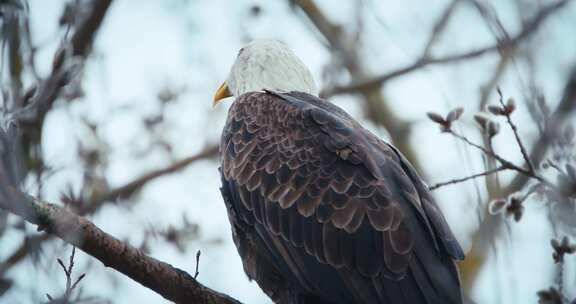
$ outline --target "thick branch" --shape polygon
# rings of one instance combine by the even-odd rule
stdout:
[[[151,289],[169,300],[179,303],[241,303],[226,295],[217,292],[202,285],[187,273],[166,263],[148,256],[136,248],[127,244],[104,232],[87,219],[80,217],[65,209],[55,205],[39,201],[33,197],[25,195],[14,188],[6,185],[5,177],[0,175],[0,184],[2,188],[2,193],[0,199],[0,208],[4,209],[22,217],[27,221],[73,245],[102,262],[103,264],[120,272],[146,287]]]
[[[214,157],[217,153],[218,149],[217,145],[207,148],[199,153],[180,160],[164,168],[153,171],[143,175],[136,179],[110,191],[92,198],[88,203],[80,205],[82,206],[74,211],[78,214],[83,216],[92,214],[101,208],[105,203],[128,197],[135,192],[141,189],[150,182],[160,177],[177,172],[185,168],[191,164],[197,161]],[[15,250],[9,257],[0,264],[0,278],[8,270],[28,256],[31,245],[34,247],[40,246],[43,242],[53,239],[49,233],[44,235],[32,237],[29,241],[23,241],[20,247]]]

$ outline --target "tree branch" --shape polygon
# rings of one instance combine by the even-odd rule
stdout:
[[[427,58],[430,54],[434,45],[439,39],[449,23],[450,18],[452,17],[458,4],[462,1],[458,0],[452,0],[446,8],[442,14],[437,20],[434,25],[431,33],[422,53],[421,58]]]
[[[88,55],[97,32],[100,27],[109,8],[112,0],[97,0],[90,3],[91,8],[88,13],[84,18],[80,18],[75,26],[73,36],[69,39],[64,39],[54,57],[50,76],[39,84],[38,90],[31,99],[29,105],[20,112],[15,113],[15,118],[20,121],[39,125],[58,97],[63,87],[68,84],[72,77],[70,67],[66,63],[70,62],[73,58],[80,58],[85,59]]]
[[[180,160],[164,168],[152,171],[124,185],[114,189],[102,195],[98,196],[88,203],[88,209],[83,211],[83,213],[91,213],[97,209],[103,202],[116,200],[128,197],[140,189],[149,182],[158,178],[181,170],[193,163],[197,161],[214,157],[217,155],[219,147],[217,146],[211,146],[196,154]]]
[[[166,263],[153,258],[134,247],[124,243],[100,229],[87,219],[76,215],[61,207],[48,203],[39,201],[35,198],[22,193],[13,187],[9,185],[9,181],[5,175],[6,171],[0,171],[0,208],[20,216],[27,221],[38,226],[39,230],[44,230],[75,246],[102,262],[105,266],[110,267],[120,272],[146,287],[156,292],[169,300],[179,303],[203,303],[228,304],[240,302],[226,295],[217,292],[202,285],[187,273]]]
[[[550,16],[568,4],[569,0],[561,0],[548,5],[541,9],[523,28],[517,35],[509,39],[499,41],[495,44],[478,49],[457,54],[450,55],[435,58],[426,56],[418,59],[413,63],[402,68],[371,78],[357,81],[353,81],[349,84],[335,87],[324,90],[321,95],[327,97],[342,94],[357,93],[370,88],[379,87],[385,82],[394,78],[401,76],[430,65],[442,64],[458,62],[464,60],[476,58],[495,51],[504,51],[517,48],[520,42],[532,35],[544,22]]]

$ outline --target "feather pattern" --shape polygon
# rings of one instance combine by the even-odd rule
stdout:
[[[414,170],[398,151],[363,128],[347,114],[336,106],[305,93],[278,93],[267,91],[248,93],[240,96],[231,107],[221,141],[220,152],[223,193],[236,234],[238,229],[234,224],[241,220],[246,227],[242,231],[259,240],[257,250],[266,250],[274,259],[269,265],[283,264],[276,269],[295,292],[287,302],[297,302],[298,294],[308,294],[316,299],[333,298],[329,303],[348,301],[360,303],[387,303],[385,299],[398,303],[404,303],[390,294],[410,300],[418,296],[407,292],[407,288],[419,288],[422,298],[433,289],[436,279],[420,261],[424,259],[434,264],[432,268],[447,268],[449,276],[441,285],[453,284],[453,290],[442,290],[453,295],[443,297],[444,303],[459,303],[459,284],[455,267],[451,260],[464,258],[462,251],[434,201]],[[320,275],[323,271],[336,274],[338,282],[330,285]],[[270,282],[261,283],[256,270],[247,268],[247,273],[261,285],[269,286]],[[277,302],[286,297],[263,287],[269,295],[274,294]],[[342,291],[334,290],[338,285],[352,291],[336,297]],[[246,261],[247,252],[237,245],[240,253]]]

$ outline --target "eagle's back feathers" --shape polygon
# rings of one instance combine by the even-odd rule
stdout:
[[[453,260],[463,258],[462,251],[426,187],[410,165],[398,151],[363,128],[352,118],[337,106],[305,93],[278,93],[268,91],[248,93],[241,96],[231,106],[221,142],[220,155],[223,186],[222,191],[228,207],[236,244],[243,259],[246,272],[277,302],[354,303],[460,303],[459,280]]]

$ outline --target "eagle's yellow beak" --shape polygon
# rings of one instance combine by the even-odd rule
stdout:
[[[226,82],[222,83],[214,95],[213,103],[213,106],[215,106],[223,99],[232,96],[232,94],[230,91]]]

